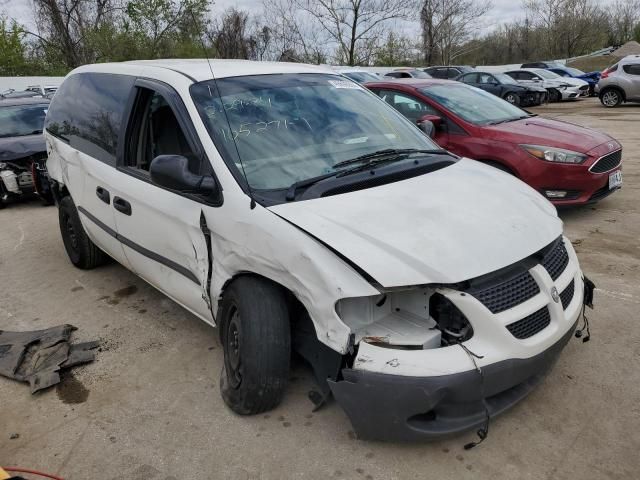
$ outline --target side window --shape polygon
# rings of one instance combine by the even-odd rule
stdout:
[[[68,142],[71,146],[100,161],[115,166],[118,140],[123,115],[135,78],[130,76],[98,73],[80,73],[67,77],[51,101],[45,123],[45,127],[48,132]]]
[[[399,72],[390,72],[384,75],[387,77],[396,78],[401,78],[401,76]]]
[[[521,80],[520,73],[518,72],[506,72],[506,74],[510,76],[512,78],[516,80]]]
[[[450,79],[456,78],[460,75],[460,71],[454,68],[448,68],[447,71],[447,78]]]
[[[518,79],[521,80],[531,80],[539,78],[535,75],[529,72],[519,72],[519,76]]]
[[[439,115],[439,113],[433,108],[427,104],[409,95],[403,93],[386,90],[381,90],[378,94],[380,97],[397,110],[404,116],[415,123],[423,116],[428,114]]]
[[[472,73],[464,76],[464,83],[478,83],[478,74],[476,73]]]
[[[162,95],[150,89],[138,87],[138,92],[132,116],[127,134],[127,146],[124,161],[125,166],[141,171],[148,172],[152,160],[159,155],[180,155],[186,157],[189,161],[189,170],[196,174],[200,173],[200,160],[191,147],[177,118],[172,108]]]
[[[479,74],[479,82],[477,83],[484,84],[490,84],[495,83],[494,77],[490,74],[482,73],[483,74]]]
[[[624,65],[623,68],[626,73],[632,75],[640,75],[640,63],[638,64],[632,64]]]

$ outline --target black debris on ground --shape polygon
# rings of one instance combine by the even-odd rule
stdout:
[[[66,324],[43,330],[22,332],[0,331],[0,375],[30,384],[32,393],[53,386],[60,382],[60,370],[70,368],[77,365],[92,362],[95,358],[94,350],[100,344],[96,341],[72,344],[70,340],[72,332],[76,330],[74,326]]]

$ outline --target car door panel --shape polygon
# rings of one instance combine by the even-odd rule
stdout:
[[[213,323],[209,293],[209,276],[210,254],[207,241],[201,223],[204,208],[212,208],[197,198],[159,187],[151,182],[148,170],[150,161],[139,162],[143,153],[151,158],[161,154],[188,154],[190,161],[204,158],[194,132],[184,125],[188,121],[188,115],[177,94],[164,85],[140,79],[136,84],[137,99],[128,125],[125,144],[128,148],[123,148],[118,172],[119,176],[117,187],[111,193],[118,234],[123,244],[124,251],[134,271],[164,293],[207,322]],[[145,128],[136,129],[137,122],[149,122]],[[153,134],[156,142],[146,145],[150,139]]]
[[[130,214],[125,213],[114,208],[117,228],[124,250],[133,270],[141,277],[200,317],[208,321],[212,321],[207,284],[209,261],[206,239],[200,225],[202,210],[202,206],[195,201],[158,187],[152,183],[122,172],[118,184],[120,188],[113,193],[123,201],[130,205]]]

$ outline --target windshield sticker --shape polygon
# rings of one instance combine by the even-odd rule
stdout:
[[[328,80],[328,81],[334,88],[349,89],[362,89],[359,85],[351,81],[347,80]]]

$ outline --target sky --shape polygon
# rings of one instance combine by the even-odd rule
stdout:
[[[492,0],[493,8],[486,16],[483,21],[484,25],[480,33],[487,33],[494,29],[500,25],[524,17],[524,11],[521,0]],[[0,12],[18,20],[20,22],[26,24],[28,28],[34,28],[31,11],[32,9],[32,4],[31,0],[0,0]],[[216,0],[212,9],[214,13],[221,12],[230,7],[235,7],[248,11],[254,15],[259,15],[261,8],[261,0]],[[415,33],[419,35],[419,28],[416,21],[415,23],[405,23],[401,29],[408,31],[415,29]],[[611,0],[594,0],[598,3],[603,4]]]
[[[523,12],[520,0],[493,0],[494,9],[487,15],[485,22],[485,31],[488,31],[500,24],[505,23],[521,16]],[[33,28],[32,13],[32,4],[31,0],[0,0],[0,11],[8,16],[16,19],[20,22],[26,24],[28,28]],[[212,10],[215,12],[220,12],[230,7],[235,7],[249,11],[254,14],[259,14],[261,2],[258,0],[216,0]]]

